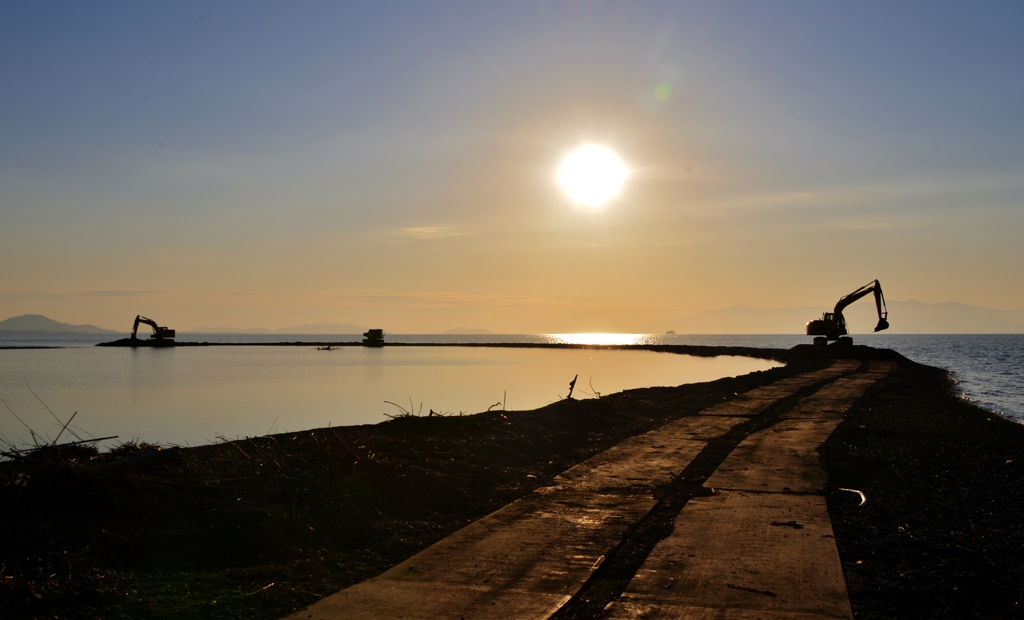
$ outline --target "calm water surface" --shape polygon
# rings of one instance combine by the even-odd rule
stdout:
[[[225,347],[157,349],[97,348],[89,346],[47,350],[0,350],[0,396],[25,424],[19,423],[11,411],[0,410],[0,432],[7,443],[27,444],[31,438],[25,425],[52,439],[61,427],[33,395],[29,387],[63,420],[78,411],[72,427],[81,437],[114,435],[165,444],[199,444],[215,440],[220,434],[229,438],[337,425],[376,423],[402,411],[384,400],[418,412],[475,413],[501,402],[508,410],[537,408],[565,396],[572,376],[579,374],[575,396],[588,397],[588,392],[612,393],[630,388],[706,381],[774,367],[774,362],[742,357],[703,358],[645,351],[567,350],[484,348],[382,348],[347,347],[321,352],[311,347]]]
[[[401,411],[384,400],[427,411],[480,412],[504,399],[507,409],[531,409],[564,397],[571,376],[580,374],[577,396],[587,397],[591,376],[594,390],[605,394],[630,388],[704,381],[769,368],[770,362],[738,357],[703,358],[639,351],[587,351],[453,348],[343,348],[325,353],[309,347],[226,347],[159,350],[98,349],[91,346],[112,337],[68,335],[0,335],[0,346],[61,346],[54,350],[0,350],[0,396],[29,427],[52,438],[60,427],[27,388],[31,387],[62,419],[79,410],[73,428],[82,436],[116,435],[162,443],[195,444],[215,440],[218,435],[233,437],[335,425],[375,423]],[[953,370],[966,397],[1013,420],[1024,421],[1024,335],[894,335],[884,334],[855,335],[855,343],[894,349],[914,361]],[[461,343],[544,342],[650,343],[787,348],[809,341],[801,335],[496,335],[476,336],[388,335],[388,341]],[[178,340],[200,342],[358,341],[359,336],[224,335],[184,334]],[[30,439],[28,432],[5,407],[0,410],[0,439],[25,445]]]

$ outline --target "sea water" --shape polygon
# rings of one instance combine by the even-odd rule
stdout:
[[[475,413],[489,408],[532,409],[566,396],[571,378],[579,374],[575,396],[584,398],[631,388],[705,381],[770,368],[773,362],[739,357],[702,358],[644,351],[569,350],[448,347],[343,348],[318,352],[313,346],[271,347],[260,346],[158,349],[94,348],[111,336],[9,334],[0,336],[0,346],[61,347],[56,349],[0,350],[0,441],[24,446],[32,440],[28,428],[51,440],[72,413],[79,412],[69,429],[80,437],[118,435],[120,440],[137,438],[155,443],[193,445],[218,439],[334,425],[375,423],[411,410],[417,413]],[[896,350],[912,360],[953,371],[965,396],[984,407],[1024,422],[1024,335],[854,335],[856,343]],[[458,344],[575,342],[603,344],[675,344],[785,348],[809,342],[805,335],[642,335],[638,334],[540,335],[387,335],[389,342]],[[181,342],[356,342],[360,336],[307,335],[178,334]]]
[[[1024,422],[1024,334],[978,334],[956,335],[890,334],[883,332],[878,334],[853,334],[854,343],[894,350],[915,362],[952,371],[962,395],[980,406],[1019,422]],[[786,348],[809,343],[810,337],[801,335],[679,335],[653,337],[657,342],[717,346],[740,346]]]
[[[0,442],[22,446],[32,443],[34,431],[41,441],[52,441],[72,414],[78,413],[61,440],[118,435],[119,442],[137,438],[151,443],[193,445],[229,438],[341,425],[376,423],[404,413],[456,415],[490,411],[534,409],[568,396],[570,382],[575,378],[574,398],[588,398],[636,387],[670,386],[740,375],[779,365],[769,360],[731,356],[708,358],[647,351],[465,347],[340,347],[326,352],[309,346],[239,346],[152,348],[114,348],[81,346],[58,349],[9,349],[0,351]],[[63,342],[88,343],[88,339],[75,337]]]

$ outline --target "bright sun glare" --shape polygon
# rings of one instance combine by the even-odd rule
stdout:
[[[613,152],[605,147],[594,145],[584,145],[566,155],[562,161],[557,174],[558,183],[574,202],[590,207],[599,207],[618,194],[628,174],[625,163]]]
[[[567,344],[586,345],[619,345],[642,344],[643,338],[643,334],[613,333],[566,333],[562,334],[551,334],[549,335]]]

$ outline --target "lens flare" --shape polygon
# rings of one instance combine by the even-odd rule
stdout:
[[[627,166],[616,154],[606,147],[594,145],[584,145],[566,155],[562,161],[557,174],[558,183],[573,201],[588,207],[598,207],[609,201],[619,193],[628,175]]]
[[[673,90],[670,84],[662,82],[655,86],[654,95],[657,100],[662,102],[667,101],[671,97]]]

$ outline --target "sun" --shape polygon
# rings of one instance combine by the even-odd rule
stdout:
[[[557,175],[558,183],[574,202],[592,208],[601,206],[613,198],[619,193],[628,175],[627,166],[615,153],[606,147],[588,144],[580,147],[566,155],[560,164]]]

